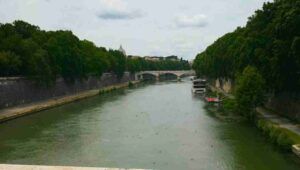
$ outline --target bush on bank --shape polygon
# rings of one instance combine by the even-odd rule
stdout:
[[[244,69],[244,71],[238,76],[237,80],[235,92],[236,102],[237,111],[245,116],[250,118],[254,116],[253,114],[255,113],[255,108],[260,105],[264,103],[265,82],[263,78],[255,67],[249,66]]]
[[[287,151],[291,150],[291,146],[295,144],[299,144],[300,142],[300,136],[291,131],[281,127],[275,123],[273,123],[269,121],[264,119],[261,119],[257,121],[257,127],[263,131],[263,133],[267,135],[271,141],[279,146],[283,149]]]
[[[222,104],[222,108],[225,113],[237,113],[237,103],[235,99],[225,98],[224,98],[222,102],[223,102]]]

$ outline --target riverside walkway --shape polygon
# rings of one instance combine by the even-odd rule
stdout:
[[[274,123],[278,124],[281,127],[289,130],[299,135],[300,137],[300,124],[295,123],[286,118],[285,118],[274,113],[264,108],[260,107],[255,110],[262,116],[262,118],[269,120]]]
[[[129,83],[122,83],[120,84],[114,85],[106,87],[100,89],[90,90],[78,93],[73,95],[69,95],[55,98],[46,100],[44,101],[21,105],[13,107],[0,110],[0,123],[6,121],[17,118],[22,116],[41,111],[45,110],[62,105],[94,96],[98,95],[100,91],[109,91],[113,89],[117,89],[127,87]],[[136,82],[132,82],[132,83],[136,83],[139,81],[134,81]]]
[[[288,119],[278,115],[274,113],[273,112],[261,107],[257,107],[259,108],[256,108],[257,113],[261,116],[260,117],[271,122],[275,123],[280,127],[288,130],[300,136],[300,124],[295,123]],[[300,144],[296,144],[292,146],[292,150],[299,158],[300,156]]]
[[[299,135],[300,137],[300,124],[295,123],[286,118],[283,117],[277,114],[262,107],[258,107],[256,110],[260,115],[261,117],[279,125],[280,127],[285,128]],[[209,87],[214,91],[216,91],[223,94],[227,97],[231,99],[234,99],[234,96],[231,94],[227,93],[221,89],[211,86]]]
[[[275,113],[263,107],[258,107],[257,106],[256,111],[259,115],[260,118],[264,119],[276,124],[280,127],[288,130],[294,133],[299,136],[300,136],[300,125],[299,123],[295,123],[290,120]],[[215,92],[221,93],[226,97],[232,99],[236,98],[235,97],[235,96],[229,93],[227,93],[223,90],[219,88],[217,88],[213,86],[209,86],[212,91],[217,91]],[[300,144],[296,144],[292,146],[292,150],[296,155],[300,157]]]

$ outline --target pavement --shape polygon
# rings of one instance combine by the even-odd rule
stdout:
[[[300,124],[295,123],[286,118],[280,116],[275,114],[268,110],[264,108],[260,107],[255,110],[262,116],[262,117],[271,121],[277,124],[281,127],[285,128],[299,135],[300,137]]]
[[[109,90],[122,88],[128,86],[128,82],[124,83],[122,83],[106,87],[100,89],[90,90],[82,92],[72,95],[64,96],[47,100],[44,101],[21,105],[4,109],[0,110],[0,123],[6,121],[19,117],[44,110],[45,110],[62,105],[76,101],[84,99],[90,97],[95,96],[99,94],[99,91],[109,91]],[[138,81],[135,81],[131,83],[138,83]]]

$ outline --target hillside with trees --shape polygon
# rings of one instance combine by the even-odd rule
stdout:
[[[86,40],[81,40],[70,31],[64,31],[60,30],[56,31],[46,31],[42,30],[37,26],[35,26],[23,21],[16,21],[12,23],[0,24],[0,77],[23,76],[35,80],[38,84],[51,85],[59,77],[63,77],[66,81],[73,82],[77,80],[85,79],[89,76],[101,76],[103,72],[113,72],[121,78],[125,71],[135,72],[145,70],[167,70],[190,69],[188,62],[183,60],[177,61],[168,60],[155,62],[146,60],[142,58],[136,59],[128,59],[124,54],[117,50],[110,49],[108,50],[103,47],[97,47],[93,42]]]
[[[276,94],[283,93],[288,93],[294,96],[299,95],[300,87],[300,0],[276,0],[273,2],[268,2],[264,4],[262,9],[256,11],[254,15],[250,17],[245,27],[239,27],[233,32],[227,34],[220,38],[211,45],[203,52],[197,55],[193,67],[196,71],[198,76],[205,76],[212,79],[219,78],[227,78],[235,81],[242,74],[245,69],[250,66],[256,70],[262,77],[265,83],[265,92]]]

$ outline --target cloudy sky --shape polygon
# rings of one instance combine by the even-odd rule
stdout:
[[[39,26],[43,29],[48,30],[55,30],[59,29],[70,30],[80,38],[91,40],[97,45],[116,49],[122,44],[128,54],[145,56],[146,55],[156,55],[160,56],[173,55],[177,55],[186,59],[193,59],[197,53],[202,51],[219,37],[228,32],[232,31],[238,26],[244,26],[249,16],[253,14],[256,9],[261,8],[263,4],[266,0],[0,0],[0,23],[5,23],[20,19]]]

